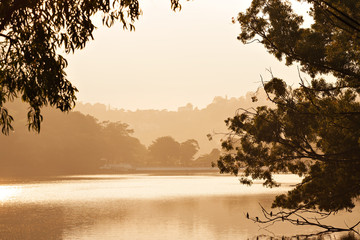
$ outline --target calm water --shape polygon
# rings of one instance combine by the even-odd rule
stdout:
[[[294,227],[283,222],[265,229],[245,218],[246,212],[260,216],[260,210],[259,203],[266,207],[270,206],[275,195],[290,190],[291,186],[300,180],[295,176],[289,175],[277,176],[283,187],[270,189],[262,187],[260,183],[255,184],[251,187],[240,185],[238,179],[232,176],[158,176],[136,175],[98,175],[94,176],[74,176],[57,178],[50,180],[41,180],[24,183],[0,184],[0,239],[124,239],[204,239],[208,240],[215,239],[252,239],[258,236],[278,236],[312,232],[317,229]],[[352,214],[340,216],[342,227],[345,221],[349,225],[360,218],[360,213],[357,207]]]

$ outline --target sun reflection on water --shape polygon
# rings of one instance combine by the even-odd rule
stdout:
[[[0,202],[4,202],[10,200],[20,193],[22,189],[18,186],[0,186]]]

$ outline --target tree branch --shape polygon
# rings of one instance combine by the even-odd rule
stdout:
[[[346,232],[353,232],[359,234],[355,229],[360,223],[359,221],[350,227],[345,228],[332,226],[330,225],[322,224],[316,216],[321,216],[320,221],[321,220],[331,215],[334,212],[323,212],[315,210],[308,210],[305,205],[300,206],[300,207],[293,210],[287,211],[282,210],[275,213],[274,214],[271,210],[270,214],[261,204],[259,204],[262,212],[265,219],[261,219],[257,216],[251,218],[247,212],[247,218],[257,223],[262,224],[268,224],[264,228],[268,227],[275,224],[277,222],[282,222],[286,221],[294,225],[312,226],[324,229],[325,230],[310,235],[314,236],[325,233]],[[304,216],[305,213],[315,214],[315,221],[311,221],[309,217]]]

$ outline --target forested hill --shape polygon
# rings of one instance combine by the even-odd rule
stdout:
[[[160,136],[171,136],[180,141],[185,141],[188,139],[193,139],[197,140],[200,146],[200,153],[208,153],[214,148],[220,148],[220,141],[221,135],[216,135],[212,141],[208,141],[207,134],[215,132],[222,133],[227,132],[226,126],[224,122],[228,117],[232,117],[238,108],[247,108],[269,104],[264,92],[259,90],[257,94],[258,102],[253,102],[254,93],[249,93],[242,97],[236,98],[231,98],[215,97],[212,103],[202,110],[195,107],[190,103],[183,107],[179,107],[177,111],[157,110],[145,110],[129,111],[122,109],[113,109],[103,104],[77,103],[75,110],[87,114],[91,115],[102,121],[108,120],[113,121],[121,121],[127,123],[134,132],[133,136],[139,138],[144,145],[150,145],[154,139]]]
[[[224,120],[233,114],[239,107],[248,108],[253,104],[251,98],[254,94],[249,94],[245,97],[229,99],[218,97],[204,109],[195,109],[190,105],[180,108],[176,111],[139,110],[134,112],[121,110],[107,110],[104,105],[97,104],[93,106],[80,103],[75,111],[64,113],[49,107],[42,109],[44,120],[39,134],[27,129],[27,106],[19,100],[5,104],[5,106],[14,118],[13,126],[15,130],[10,132],[9,136],[0,135],[0,175],[5,176],[15,176],[96,173],[106,164],[125,164],[136,167],[210,167],[212,162],[217,160],[220,154],[219,137],[210,142],[205,135],[213,131],[222,132],[226,131]],[[255,104],[263,104],[265,98],[258,95],[259,101]]]
[[[0,134],[0,175],[4,177],[73,174],[102,173],[107,169],[111,170],[114,165],[133,169],[137,168],[196,167],[210,168],[212,162],[217,160],[221,151],[213,149],[207,154],[203,154],[199,157],[196,155],[200,148],[196,140],[190,139],[180,142],[170,136],[156,136],[148,148],[141,143],[139,139],[132,136],[133,130],[129,128],[128,124],[122,122],[98,121],[95,117],[78,112],[63,113],[53,108],[47,107],[42,110],[44,120],[42,124],[40,134],[27,129],[27,106],[19,100],[5,104],[15,120],[12,124],[15,130],[10,132],[8,136]]]
[[[143,160],[147,150],[145,146],[141,144],[139,140],[131,136],[131,131],[126,124],[118,122],[114,123],[107,122],[103,123],[97,121],[94,117],[77,112],[63,113],[55,109],[49,107],[43,109],[42,113],[44,118],[39,134],[32,131],[28,131],[27,124],[27,108],[25,104],[18,100],[12,103],[7,103],[6,107],[8,108],[15,120],[13,124],[15,131],[10,132],[9,136],[0,135],[0,173],[2,176],[7,175],[21,175],[19,176],[46,174],[90,173],[98,170],[103,163],[99,160],[105,158],[128,162],[134,165]]]

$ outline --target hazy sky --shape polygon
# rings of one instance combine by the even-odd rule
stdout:
[[[190,102],[195,106],[202,108],[209,104],[215,96],[239,97],[250,91],[255,91],[260,84],[260,73],[266,79],[270,78],[265,68],[271,68],[275,76],[285,78],[288,83],[297,83],[299,80],[296,66],[287,67],[266,52],[262,45],[256,43],[244,45],[236,38],[240,31],[239,24],[231,24],[231,18],[236,17],[238,12],[246,9],[250,1],[246,0],[196,0],[188,2],[182,2],[182,10],[176,13],[170,10],[170,0],[148,0],[139,2],[144,13],[135,24],[136,28],[135,32],[124,31],[119,23],[110,29],[101,25],[101,20],[97,23],[98,28],[94,34],[95,40],[89,42],[85,49],[68,56],[69,64],[67,70],[68,78],[79,89],[78,100],[84,102],[109,104],[113,107],[132,110],[141,109],[165,109],[174,110]]]

